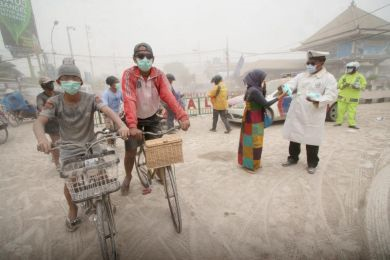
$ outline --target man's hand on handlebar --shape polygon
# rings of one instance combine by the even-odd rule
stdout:
[[[129,135],[131,135],[131,131],[130,130],[127,126],[124,125],[122,126],[118,129],[118,133],[121,137],[122,138],[125,140],[127,140]]]
[[[187,131],[190,126],[190,122],[188,119],[186,120],[179,121],[180,126],[182,130]]]
[[[137,128],[130,128],[129,130],[129,134],[131,137],[135,137],[136,139],[140,140],[142,139],[142,135],[143,135],[141,130]]]
[[[49,154],[51,149],[51,142],[46,139],[43,139],[38,141],[37,150],[43,152],[47,154]]]

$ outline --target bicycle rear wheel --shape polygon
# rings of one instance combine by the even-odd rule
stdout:
[[[174,170],[172,167],[173,166],[169,166],[164,168],[165,169],[164,174],[164,183],[165,191],[169,206],[173,223],[177,233],[181,233],[182,227],[181,211],[180,210],[179,200],[176,183],[175,175]]]
[[[8,131],[6,127],[5,126],[2,130],[0,127],[0,144],[4,144],[7,141],[8,137]]]
[[[110,200],[109,195],[103,195],[102,199],[96,202],[96,218],[95,222],[102,256],[104,260],[114,259],[118,259],[118,255],[116,249],[116,237],[117,235],[114,218]]]
[[[146,163],[146,159],[144,149],[141,147],[140,146],[138,153],[137,151],[136,168],[137,174],[141,183],[143,186],[143,187],[147,188],[150,186],[151,182],[151,173],[149,169],[147,168]]]

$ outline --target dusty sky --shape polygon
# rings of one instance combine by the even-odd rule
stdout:
[[[150,43],[154,50],[157,64],[162,65],[171,61],[182,61],[190,67],[199,62],[198,49],[202,52],[201,62],[205,62],[208,58],[217,57],[224,58],[223,50],[228,38],[232,61],[236,61],[242,52],[263,52],[287,50],[298,45],[351,5],[351,0],[329,0],[325,1],[307,0],[242,0],[238,1],[224,0],[200,0],[196,1],[176,0],[158,0],[140,1],[118,0],[68,0],[64,1],[52,0],[32,0],[32,4],[42,49],[51,52],[50,35],[54,20],[60,21],[54,32],[53,43],[56,53],[70,54],[66,34],[66,26],[74,26],[76,30],[70,32],[75,54],[88,55],[85,25],[90,25],[90,42],[92,54],[96,56],[117,56],[116,62],[111,58],[94,58],[96,74],[120,72],[131,63],[126,57],[131,55],[133,47],[136,43],[143,41]],[[390,0],[357,0],[357,6],[369,12],[390,3]],[[390,6],[373,14],[390,21]],[[79,65],[88,70],[88,59],[79,58]],[[6,53],[3,45],[1,53]],[[57,58],[58,65],[61,58]]]

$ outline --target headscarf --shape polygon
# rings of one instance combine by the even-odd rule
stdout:
[[[267,75],[265,72],[259,69],[255,69],[251,71],[244,77],[243,82],[247,85],[247,89],[249,89],[251,87],[258,87],[265,97],[266,94],[266,89],[264,89],[262,88],[262,84],[265,79]],[[244,98],[245,100],[247,99],[247,95],[246,93]]]
[[[243,81],[246,84],[248,88],[251,87],[257,87],[261,88],[261,85],[264,80],[265,79],[267,74],[263,71],[259,69],[255,69],[251,71],[244,77]]]

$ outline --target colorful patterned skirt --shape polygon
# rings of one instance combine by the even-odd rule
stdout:
[[[260,168],[261,162],[261,157],[263,144],[264,126],[264,109],[261,105],[251,102],[246,102],[245,110],[243,116],[241,130],[238,153],[238,163],[244,167],[248,169],[253,171]]]

